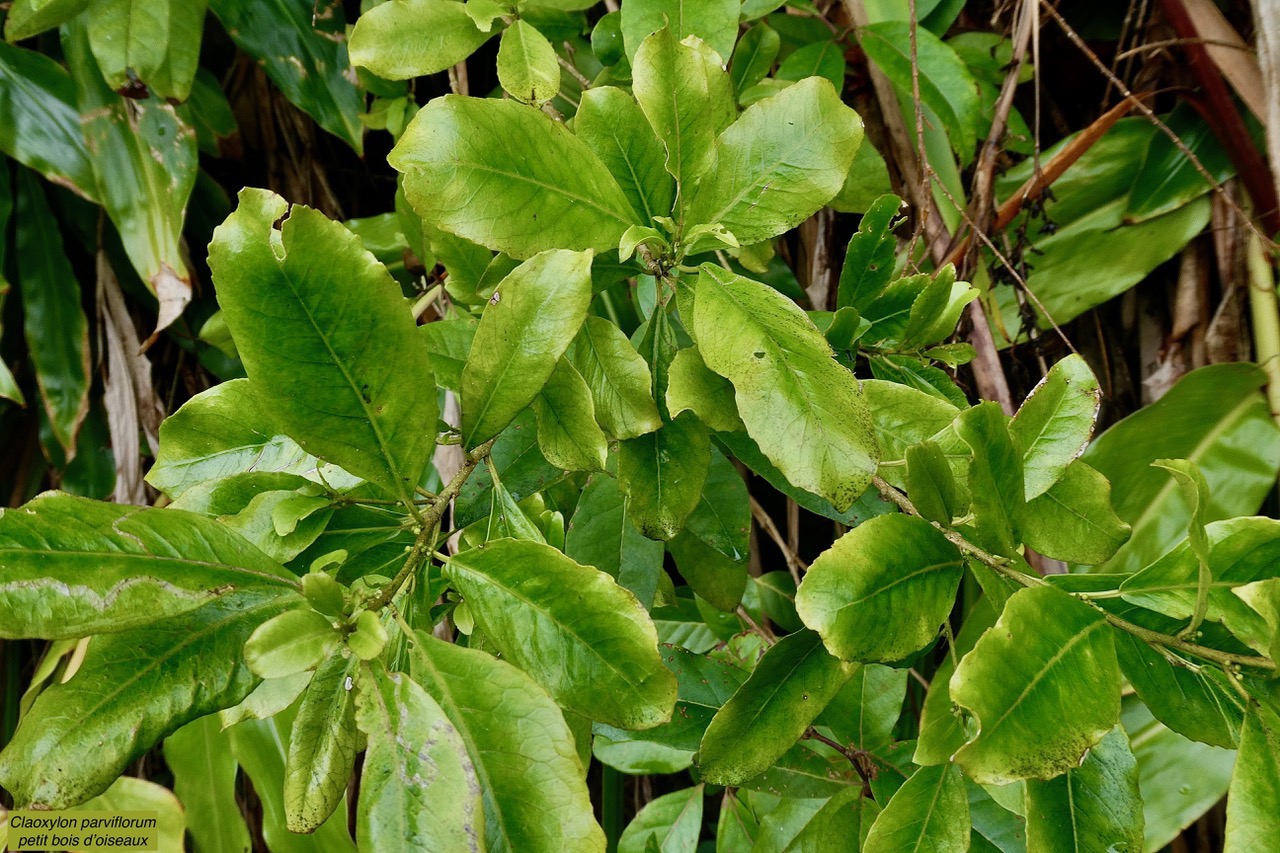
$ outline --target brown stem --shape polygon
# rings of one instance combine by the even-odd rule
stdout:
[[[797,587],[799,587],[802,575],[808,568],[807,564],[799,558],[783,536],[773,520],[755,498],[751,496],[750,501],[752,515],[757,523],[766,533],[783,554],[784,559]]]

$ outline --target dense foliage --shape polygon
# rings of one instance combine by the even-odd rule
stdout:
[[[269,0],[160,0],[13,0],[0,58],[0,270],[17,284],[7,324],[1,392],[14,453],[13,507],[0,514],[0,630],[7,669],[0,781],[15,807],[160,808],[170,844],[204,851],[273,850],[965,851],[1158,850],[1226,794],[1225,850],[1252,852],[1280,833],[1280,521],[1258,515],[1280,472],[1280,432],[1263,390],[1280,348],[1267,209],[1254,225],[1229,187],[1239,152],[1184,103],[1122,119],[1131,99],[1044,151],[1025,118],[1033,22],[1062,21],[1049,5],[1019,4],[1007,39],[958,1],[843,3],[692,0],[397,0],[343,5]],[[1106,344],[1067,353],[1054,336],[1181,254],[1184,269],[1210,219],[1232,218],[1260,362],[1161,355],[1148,384],[1154,403],[1093,437],[1104,395],[1117,398]],[[310,158],[337,144],[363,155],[369,128],[367,216],[341,221],[337,172]],[[226,161],[249,120],[265,158],[263,184],[224,196]],[[234,79],[262,102],[231,104]]]

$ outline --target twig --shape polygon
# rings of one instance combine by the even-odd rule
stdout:
[[[777,642],[777,637],[767,628],[761,625],[755,621],[741,604],[736,610],[736,614],[741,618],[748,623],[749,627],[770,645],[772,645]]]
[[[557,53],[556,57],[558,64],[572,76],[581,85],[584,90],[590,89],[592,85],[591,80],[584,75],[579,69],[566,59]],[[566,49],[572,49],[566,41],[565,45]]]
[[[849,761],[863,782],[865,786],[869,786],[872,779],[878,775],[872,762],[870,754],[864,751],[851,748],[821,734],[815,729],[810,727],[801,738],[814,740],[827,745],[841,754]]]
[[[755,498],[751,496],[750,501],[752,515],[756,522],[766,533],[783,554],[784,559],[797,587],[801,584],[801,575],[808,569],[807,564],[796,555],[784,538],[773,520]]]

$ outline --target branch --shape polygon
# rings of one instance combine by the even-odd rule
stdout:
[[[773,520],[755,498],[751,496],[750,501],[752,515],[757,523],[766,533],[782,553],[788,568],[798,589],[801,582],[801,576],[808,568],[807,564],[797,556],[787,543]]]

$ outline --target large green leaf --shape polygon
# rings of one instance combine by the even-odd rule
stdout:
[[[357,817],[357,837],[361,851],[406,850],[452,850],[477,852],[486,849],[481,818],[483,808],[479,781],[460,734],[437,703],[423,688],[404,673],[387,673],[381,662],[365,666],[355,684],[355,720],[369,740],[363,763]]]
[[[75,456],[79,430],[89,411],[90,359],[88,323],[81,304],[81,288],[65,251],[57,223],[49,207],[39,180],[27,169],[19,172],[15,210],[16,239],[14,244],[18,283],[23,302],[23,317],[27,347],[33,363],[42,404],[55,439],[69,460]]]
[[[392,166],[404,173],[404,189],[415,210],[431,225],[523,260],[548,249],[601,250],[616,248],[620,236],[635,219],[630,203],[604,164],[585,143],[537,109],[514,102],[451,96],[435,99],[417,113],[388,158]]]
[[[0,636],[7,638],[71,638],[130,630],[202,607],[227,594],[249,589],[260,595],[285,594],[297,587],[289,574],[269,558],[211,519],[177,510],[139,509],[49,492],[23,507],[0,513]]]
[[[1225,181],[1235,173],[1231,158],[1209,124],[1191,102],[1181,101],[1165,120],[1165,125],[1176,134],[1182,145],[1176,144],[1167,134],[1160,132],[1152,135],[1130,189],[1125,217],[1126,223],[1144,221],[1179,208],[1191,200],[1210,191],[1213,187],[1201,174],[1201,168],[1213,175],[1215,183]],[[1184,153],[1184,149],[1195,155],[1199,163],[1195,163]]]
[[[928,522],[913,516],[894,514],[873,518],[844,535],[813,563],[796,593],[796,609],[804,623],[820,633],[829,651],[845,660],[894,662],[903,659],[933,641],[952,607],[964,563],[958,550]]]
[[[231,752],[229,737],[220,731],[217,716],[209,715],[187,724],[168,737],[164,743],[165,763],[174,776],[173,791],[181,803],[196,850],[200,853],[244,853],[252,848],[249,831],[236,799],[237,762]]]
[[[635,54],[633,65],[633,92],[653,130],[666,148],[665,168],[675,179],[683,207],[696,180],[708,170],[714,158],[713,148],[716,136],[731,124],[736,115],[731,83],[720,58],[703,42],[695,38],[682,43],[668,26],[646,37]]]
[[[1137,764],[1123,728],[1117,727],[1088,752],[1081,764],[1048,781],[1028,780],[1026,786],[1027,848],[1032,851],[1063,851],[1067,853],[1085,853],[1105,850],[1138,851],[1142,849],[1144,823]]]
[[[849,679],[857,667],[833,657],[823,645],[821,637],[813,631],[804,630],[787,636],[767,651],[748,680],[716,714],[703,736],[698,756],[701,777],[714,784],[737,785],[765,771],[795,743]]]
[[[1077,766],[1084,754],[1106,736],[1119,719],[1120,673],[1110,628],[1100,613],[1072,596],[1050,587],[1033,587],[1012,595],[994,627],[985,633],[963,659],[950,680],[950,699],[976,717],[977,732],[953,757],[971,779],[986,784],[1001,784],[1027,778],[1050,778]]]
[[[676,536],[700,501],[711,458],[710,440],[705,427],[691,417],[686,416],[665,424],[657,431],[621,442],[618,451],[618,480],[628,499],[628,510],[640,532],[650,538],[668,540]]]
[[[504,487],[514,501],[518,502],[547,488],[566,476],[567,472],[552,465],[542,456],[538,446],[535,412],[527,410],[513,421],[498,437],[492,447],[489,457]],[[462,528],[490,515],[493,507],[493,481],[487,465],[474,471],[460,490],[453,509],[453,520],[455,527]]]
[[[611,172],[629,201],[640,223],[652,224],[654,216],[669,216],[674,202],[675,182],[665,168],[666,152],[635,99],[629,93],[614,87],[602,86],[585,90],[574,120],[574,130],[578,137],[590,147]]]
[[[13,0],[4,23],[4,38],[13,44],[25,40],[62,24],[81,13],[88,6],[89,0]]]
[[[573,471],[592,471],[603,470],[607,464],[608,440],[595,419],[593,402],[590,389],[577,369],[566,358],[561,358],[536,399],[533,406],[538,425],[539,448],[548,461],[560,468]]]
[[[749,435],[792,484],[829,499],[839,511],[847,510],[865,489],[875,471],[878,454],[870,414],[853,375],[834,360],[829,344],[800,308],[774,289],[705,263],[698,278],[694,323],[699,349],[708,367],[733,382],[739,409]]]
[[[566,533],[565,553],[579,564],[592,566],[614,577],[621,586],[631,591],[646,609],[652,605],[662,567],[664,551],[662,544],[646,538],[637,530],[628,510],[625,498],[616,480],[604,473],[593,476],[582,491]]]
[[[720,223],[744,245],[768,240],[799,224],[833,198],[840,189],[862,139],[862,122],[855,112],[843,104],[834,88],[824,78],[810,77],[783,90],[780,94],[752,105],[717,139],[713,151],[714,166],[692,193],[687,211],[689,224]]]
[[[0,150],[54,182],[61,184],[94,201],[98,199],[98,190],[87,146],[81,130],[75,85],[65,69],[54,60],[38,52],[0,43]]]
[[[96,193],[118,231],[134,269],[159,302],[157,329],[168,328],[192,297],[192,282],[181,243],[187,203],[195,185],[198,169],[197,140],[187,107],[177,108],[154,97],[141,102],[123,98],[107,86],[90,51],[86,26],[79,18],[64,27],[64,49],[71,75],[75,82],[85,141],[92,154]]]
[[[724,432],[741,431],[744,427],[738,414],[736,400],[732,384],[708,368],[694,346],[677,351],[669,366],[665,402],[672,417],[678,417],[681,412],[690,411],[711,430]]]
[[[591,299],[591,253],[559,250],[542,252],[514,269],[498,286],[483,313],[461,379],[462,431],[465,444],[471,448],[495,436],[535,399],[556,368],[556,364],[584,322]]]
[[[1245,718],[1238,756],[1228,796],[1226,833],[1224,851],[1228,853],[1241,853],[1263,849],[1280,835],[1280,716],[1264,703],[1251,703]]]
[[[302,474],[316,469],[317,461],[293,440],[277,433],[270,409],[253,391],[248,379],[236,379],[215,386],[193,397],[160,425],[160,448],[146,478],[149,484],[176,499],[193,486],[247,472]]]
[[[169,0],[95,0],[89,4],[88,25],[90,45],[108,85],[118,91],[144,84],[158,97],[175,101],[185,101],[190,94],[198,63],[207,0],[190,0],[174,3]]]
[[[215,231],[209,258],[222,306],[255,392],[270,403],[273,421],[307,450],[381,485],[403,499],[410,499],[434,448],[437,402],[426,348],[394,280],[350,231],[306,206],[289,207],[283,199],[265,190],[242,190],[238,209]],[[289,213],[278,231],[273,224]]]
[[[511,661],[534,677],[565,707],[595,720],[630,729],[648,728],[668,720],[676,697],[676,682],[658,657],[656,632],[646,611],[633,596],[603,572],[579,565],[551,547],[528,541],[498,540],[452,557],[447,572],[488,639]]]
[[[240,49],[260,63],[270,77],[290,101],[309,114],[326,130],[347,142],[358,153],[362,152],[363,126],[359,120],[363,99],[349,64],[342,4],[332,0],[209,0],[210,7]]]
[[[618,853],[646,853],[655,849],[663,853],[695,853],[701,831],[704,789],[701,784],[694,787],[678,791],[656,798],[645,805],[627,827],[618,840]]]
[[[617,439],[628,439],[652,432],[663,424],[652,393],[653,379],[648,365],[616,325],[602,318],[589,316],[567,352],[568,357],[591,389],[596,419],[607,435]]]
[[[1099,406],[1100,392],[1096,378],[1082,358],[1073,354],[1057,363],[1033,390],[1009,424],[1009,431],[1022,454],[1025,477],[1025,496],[1029,501],[1047,492],[1064,474],[1068,466],[1083,450],[1088,443]]]
[[[740,5],[736,0],[634,0],[629,5],[623,3],[621,25],[627,57],[633,60],[642,43],[650,34],[669,26],[676,40],[695,35],[718,53],[722,65],[726,63],[732,54],[737,36]]]
[[[1280,434],[1259,389],[1266,377],[1255,365],[1237,363],[1208,366],[1190,373],[1156,403],[1119,422],[1096,440],[1082,458],[1111,482],[1116,513],[1132,526],[1132,537],[1101,570],[1111,572],[1132,572],[1147,566],[1185,537],[1191,510],[1175,480],[1150,464],[1160,458],[1182,458],[1197,465],[1204,474],[1212,496],[1205,513],[1208,521],[1254,514],[1274,483],[1280,464]]]
[[[888,744],[902,711],[907,689],[908,671],[874,664],[858,666],[851,678],[832,700],[819,718],[819,724],[829,727],[838,739],[854,748],[869,751],[878,749]]]
[[[958,767],[949,763],[919,769],[896,791],[872,825],[862,849],[863,853],[894,853],[905,850],[928,850],[934,853],[963,853],[968,850],[970,835],[969,803],[963,777]]]
[[[391,0],[370,8],[359,17],[351,34],[349,48],[351,64],[365,68],[382,78],[393,80],[407,79],[438,73],[464,60],[497,32],[496,27],[486,31],[480,30],[462,3],[452,0]]]
[[[301,597],[289,592],[255,590],[232,593],[184,615],[133,630],[94,638],[75,677],[41,692],[0,757],[0,781],[20,803],[60,809],[101,793],[135,760],[164,737],[190,721],[238,703],[248,694],[257,681],[242,661],[242,648],[250,633],[265,620],[301,602]]]
[[[484,802],[485,834],[490,850],[547,853],[578,849],[591,850],[604,847],[604,835],[593,818],[591,803],[572,736],[559,708],[538,685],[517,668],[488,654],[439,641],[425,632],[417,632],[411,654],[413,676],[441,706],[460,734],[476,772]]]
[[[1110,482],[1086,463],[1077,459],[1069,464],[1059,480],[1045,492],[1027,503],[1020,520],[1020,531],[1026,544],[1045,556],[1074,563],[1096,565],[1110,559],[1129,538],[1130,526],[1119,518],[1112,506]]]
[[[286,823],[291,832],[312,833],[327,821],[345,795],[363,738],[356,724],[356,691],[349,688],[349,680],[354,678],[357,659],[353,656],[348,660],[336,655],[318,667],[301,700],[290,737],[283,788]]]

